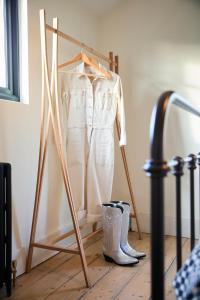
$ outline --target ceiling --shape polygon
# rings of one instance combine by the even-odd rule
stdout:
[[[90,11],[98,16],[103,16],[103,15],[108,13],[118,6],[121,3],[125,1],[123,0],[81,0],[82,5],[84,4],[86,8],[88,8]]]

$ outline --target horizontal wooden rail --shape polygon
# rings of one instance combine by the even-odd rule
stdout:
[[[66,40],[67,40],[77,45],[86,50],[94,55],[107,62],[107,63],[111,63],[113,65],[118,65],[113,61],[111,60],[107,57],[98,51],[94,49],[93,48],[88,46],[84,43],[74,38],[67,34],[66,34],[59,30],[55,29],[51,26],[47,24],[46,25],[46,29],[50,31],[51,32],[57,33],[58,35],[59,36]]]
[[[45,244],[37,243],[33,243],[32,246],[35,247],[49,250],[53,250],[55,251],[68,253],[75,254],[80,254],[80,251],[75,249],[69,249],[58,246]]]

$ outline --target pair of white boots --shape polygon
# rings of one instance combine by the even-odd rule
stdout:
[[[103,254],[106,261],[113,262],[119,265],[133,265],[138,263],[140,258],[146,257],[145,253],[137,251],[130,246],[128,242],[128,237],[130,210],[130,204],[122,201],[112,201],[111,203],[103,204],[102,207],[102,215],[103,231],[104,235],[103,240]]]

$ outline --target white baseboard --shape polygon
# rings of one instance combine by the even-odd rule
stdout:
[[[176,234],[176,221],[175,217],[169,216],[165,216],[165,234],[175,236]],[[140,222],[141,231],[146,233],[150,233],[150,214],[146,214],[142,213],[140,214],[139,215],[139,224]],[[190,237],[190,219],[188,218],[182,218],[182,236],[185,237]],[[195,223],[195,235],[198,240],[199,237],[199,228],[200,220],[196,218]],[[131,224],[131,229],[135,231],[136,231],[136,226],[135,221],[133,218]]]

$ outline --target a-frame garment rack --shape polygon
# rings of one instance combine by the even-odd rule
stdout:
[[[78,46],[109,64],[110,70],[118,73],[119,64],[119,60],[118,56],[114,56],[113,52],[109,52],[109,57],[104,56],[103,54],[68,35],[58,30],[58,19],[53,17],[53,27],[47,24],[46,25],[45,11],[40,9],[40,24],[41,46],[42,68],[42,86],[41,109],[41,121],[40,142],[38,166],[37,179],[34,208],[30,240],[26,269],[28,273],[31,269],[33,252],[34,247],[75,254],[80,255],[82,266],[87,287],[90,287],[90,282],[83,244],[88,239],[97,233],[102,229],[97,229],[97,223],[93,224],[92,232],[82,239],[80,230],[88,224],[80,225],[79,224],[73,200],[73,194],[71,189],[67,166],[62,139],[59,107],[58,86],[57,72],[58,64],[58,36]],[[63,179],[73,223],[74,229],[55,238],[52,243],[47,244],[43,242],[36,242],[35,239],[38,216],[42,182],[46,157],[47,146],[50,124],[52,124],[54,138],[60,162]],[[125,148],[121,146],[121,152],[130,194],[133,211],[131,217],[135,219],[140,240],[141,238],[141,234],[131,182],[126,157]],[[51,72],[51,79],[48,65],[46,35],[47,30],[53,33],[52,67]],[[74,234],[75,234],[77,242],[69,248],[62,247],[56,243]],[[116,119],[116,124],[118,137],[120,137],[120,126]],[[45,98],[45,86],[47,96]]]

